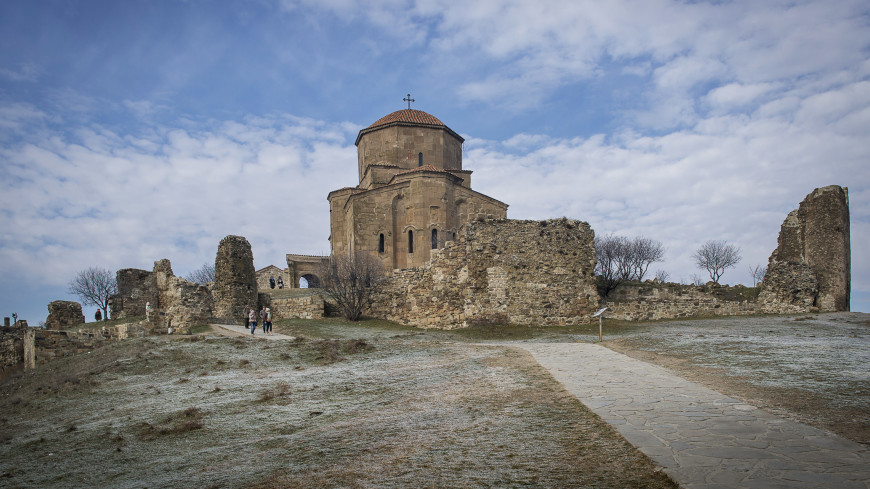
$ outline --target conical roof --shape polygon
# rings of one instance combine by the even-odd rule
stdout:
[[[438,125],[446,127],[440,120],[428,113],[423,111],[412,109],[403,109],[389,114],[377,120],[366,129],[370,129],[396,122],[402,122],[418,124]]]
[[[360,131],[356,140],[358,146],[361,137],[365,134],[379,129],[396,125],[415,125],[442,128],[461,141],[465,140],[437,118],[426,112],[414,109],[403,109],[391,113],[379,119],[366,128]]]

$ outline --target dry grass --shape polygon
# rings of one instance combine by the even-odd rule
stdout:
[[[179,434],[203,428],[202,418],[204,417],[205,413],[197,407],[190,407],[180,412],[180,413],[164,418],[160,424],[153,424],[146,422],[141,423],[138,435],[140,439],[149,441],[166,435]]]
[[[122,343],[107,347],[117,359],[94,371],[94,384],[79,383],[54,392],[34,391],[42,375],[54,372],[43,365],[16,385],[17,404],[8,397],[0,416],[0,485],[35,487],[139,487],[144,480],[152,487],[558,487],[675,487],[650,462],[565,391],[527,355],[512,350],[433,340],[426,336],[372,340],[383,333],[371,328],[364,339],[288,342],[246,341],[242,350],[232,338],[207,338],[193,343],[160,338],[143,342],[144,348],[132,349]],[[395,336],[395,330],[387,329],[385,337]],[[208,367],[207,376],[194,375]],[[326,362],[328,356],[341,361]]]

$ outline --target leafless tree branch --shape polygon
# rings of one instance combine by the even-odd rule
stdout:
[[[718,284],[721,277],[726,269],[734,267],[742,259],[740,248],[729,244],[724,240],[713,240],[708,241],[697,250],[694,255],[698,268],[706,270],[714,283]]]
[[[104,321],[108,319],[108,304],[109,298],[117,293],[117,282],[115,274],[108,270],[96,267],[92,267],[78,272],[68,286],[70,293],[79,297],[85,305],[94,305],[102,309]]]

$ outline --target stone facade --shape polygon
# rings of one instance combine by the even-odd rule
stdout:
[[[246,307],[255,307],[258,302],[256,274],[253,263],[253,256],[250,243],[242,236],[227,236],[219,243],[215,266],[215,281],[212,291],[214,317],[234,322],[242,318]]]
[[[280,277],[284,284],[285,288],[290,287],[289,280],[289,274],[287,270],[283,270],[274,265],[270,265],[268,266],[256,271],[257,286],[259,290],[264,290],[266,291],[271,290],[269,279],[271,278],[276,281],[275,289],[278,289],[277,281]]]
[[[301,279],[306,279],[308,288],[320,288],[320,279],[319,275],[321,267],[327,263],[330,257],[322,256],[316,256],[293,254],[287,254],[286,259],[288,267],[287,270],[291,288],[299,288]]]
[[[59,330],[72,328],[85,323],[85,318],[82,312],[82,307],[80,303],[72,301],[53,301],[47,305],[49,313],[45,323],[45,329]]]
[[[418,327],[448,329],[464,327],[479,323],[501,323],[547,325],[588,323],[598,306],[598,297],[594,282],[595,255],[593,245],[594,234],[587,223],[568,219],[541,221],[498,220],[468,223],[458,241],[447,242],[443,248],[434,252],[431,261],[425,266],[394,271],[369,311],[371,315]]]
[[[337,190],[329,193],[331,233],[331,251],[333,255],[368,251],[380,259],[385,269],[397,269],[422,266],[429,261],[432,252],[457,236],[470,221],[506,218],[507,204],[472,190],[470,183],[471,172],[462,168],[462,138],[436,118],[422,111],[407,109],[387,115],[360,132],[357,139],[359,186]]]
[[[777,248],[770,256],[767,273],[762,283],[762,291],[758,299],[764,311],[776,313],[815,310],[823,312],[848,311],[850,307],[850,230],[848,200],[848,189],[836,185],[816,189],[801,202],[797,210],[791,212],[782,224]]]

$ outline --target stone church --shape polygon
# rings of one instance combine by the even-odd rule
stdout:
[[[376,253],[387,270],[420,266],[428,262],[431,250],[443,247],[445,242],[453,240],[466,223],[472,221],[506,217],[507,204],[471,189],[471,171],[462,168],[462,137],[435,117],[423,111],[408,108],[386,115],[359,132],[357,139],[359,184],[355,187],[343,188],[329,193],[331,232],[331,251],[333,255],[363,251]]]
[[[432,250],[442,248],[447,241],[453,241],[468,222],[506,218],[508,204],[471,189],[471,171],[462,168],[463,137],[427,112],[408,108],[388,114],[359,132],[355,143],[358,149],[358,186],[334,190],[328,194],[330,210],[330,248],[333,255],[367,251],[378,257],[386,270],[422,266],[430,260]],[[291,254],[287,256],[289,272],[294,287],[298,287],[299,279],[305,277],[311,283],[314,265],[323,258]]]

